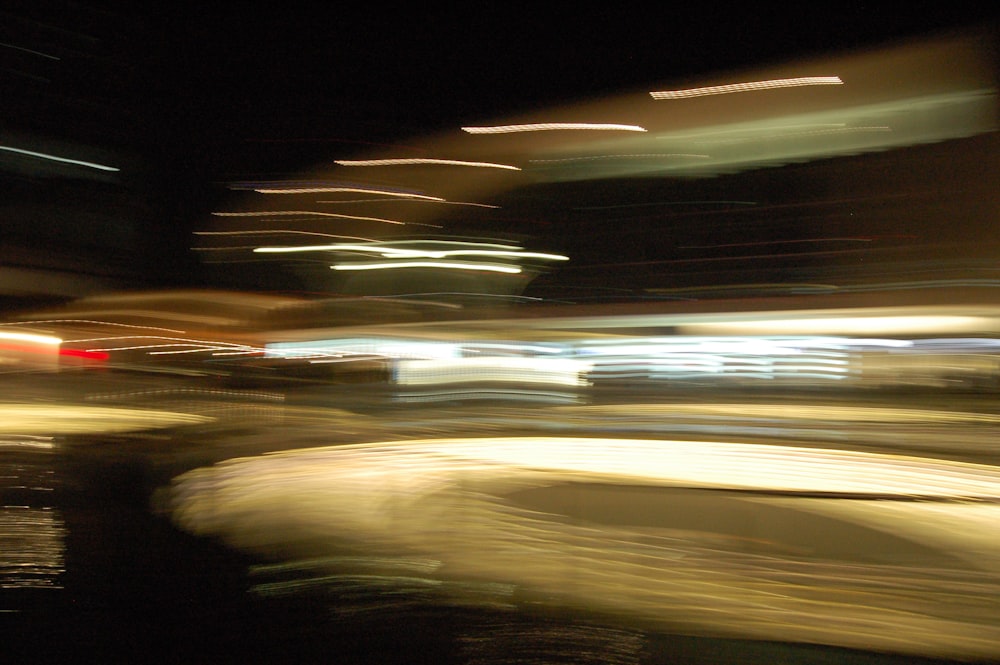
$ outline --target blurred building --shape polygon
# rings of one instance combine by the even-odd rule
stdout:
[[[456,294],[563,303],[673,301],[871,291],[923,290],[932,302],[943,289],[996,287],[995,259],[1000,249],[994,229],[1000,208],[996,185],[998,109],[995,31],[987,28],[673,82],[592,100],[444,131],[409,144],[350,155],[336,145],[321,166],[295,176],[231,183],[231,199],[202,223],[195,239],[201,258],[234,286],[299,279],[303,289],[340,294],[442,298]],[[409,259],[402,249],[473,240],[566,256],[569,260],[525,267],[515,275],[491,272],[489,267],[387,265],[386,259]],[[358,267],[359,243],[366,243],[371,265]]]

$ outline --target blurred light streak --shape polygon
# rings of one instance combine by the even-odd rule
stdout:
[[[417,293],[398,293],[385,296],[385,297],[406,299],[418,297],[432,297],[449,296],[475,298],[482,298],[490,300],[501,299],[499,300],[522,301],[541,302],[546,301],[546,298],[527,296],[472,292],[419,292]]]
[[[0,46],[24,52],[57,61],[62,59],[60,57],[42,52],[8,43],[0,42]]]
[[[166,427],[207,423],[215,419],[206,416],[149,409],[141,409],[83,406],[71,404],[34,404],[0,403],[0,433],[52,435],[136,431]]]
[[[86,167],[104,171],[117,172],[121,169],[104,165],[42,153],[0,145],[0,150],[51,161]]]
[[[463,131],[472,134],[496,134],[541,131],[566,130],[582,130],[647,132],[645,128],[636,125],[601,123],[546,123],[488,126],[478,126],[462,127]]]
[[[411,199],[441,202],[446,200],[442,198],[410,192],[402,192],[384,189],[351,187],[291,187],[287,188],[260,188],[253,191],[265,194],[295,194],[344,192],[349,193],[366,193],[385,196],[399,197],[405,199]]]
[[[873,132],[893,132],[892,128],[887,126],[871,126],[869,127],[847,127],[831,129],[804,131],[776,131],[767,133],[759,132],[754,132],[749,136],[734,138],[723,138],[697,139],[696,142],[700,144],[713,144],[717,145],[734,144],[756,141],[772,141],[778,139],[795,138],[836,134],[864,133]]]
[[[573,412],[592,413],[606,417],[615,416],[632,418],[642,416],[649,417],[673,415],[696,416],[700,415],[738,419],[800,419],[817,423],[838,422],[917,424],[1000,423],[1000,414],[930,409],[869,406],[854,406],[796,403],[794,409],[782,404],[740,403],[692,403],[681,404],[641,404],[589,405],[574,408]]]
[[[231,390],[192,388],[162,388],[158,389],[133,390],[89,395],[85,398],[89,401],[113,401],[125,399],[160,398],[174,396],[199,396],[218,397],[279,402],[285,401],[285,397],[282,393],[265,392],[249,390]]]
[[[64,356],[105,361],[110,358],[109,354],[105,352],[99,352],[74,349],[68,349],[64,348],[59,350],[59,355]]]
[[[721,321],[682,325],[681,333],[698,335],[729,334],[805,334],[817,333],[858,335],[877,334],[918,334],[937,331],[960,332],[991,331],[996,329],[996,320],[987,317],[950,315],[926,316],[859,316],[849,317],[827,316],[811,316],[807,314],[799,318],[762,318],[756,321]]]
[[[103,341],[112,341],[129,339],[142,340],[164,340],[170,342],[201,344],[217,346],[221,345],[233,347],[245,347],[246,345],[221,341],[209,340],[204,340],[189,338],[171,337],[156,335],[123,335],[117,336],[96,337],[67,340],[67,343],[89,343]],[[108,350],[118,350],[116,349],[105,349]]]
[[[569,163],[595,161],[605,161],[619,159],[648,159],[671,158],[685,158],[706,159],[711,156],[704,154],[677,153],[651,153],[647,154],[614,154],[564,158],[540,159],[530,159],[528,163],[536,163],[540,164],[553,163]]]
[[[359,354],[354,356],[333,358],[313,359],[309,359],[309,364],[333,364],[357,362],[375,360],[380,360],[384,359],[384,356],[376,355],[367,355]]]
[[[444,359],[461,357],[461,346],[451,342],[432,342],[416,340],[396,339],[370,337],[372,338],[352,338],[304,341],[300,342],[278,342],[266,344],[265,350],[267,357],[278,358],[312,358],[354,356],[393,358]]]
[[[253,349],[232,351],[217,351],[212,353],[213,356],[230,356],[253,355],[264,355],[264,348],[257,349]]]
[[[60,338],[49,335],[45,335],[30,333],[12,332],[0,331],[0,341],[6,340],[24,342],[46,346],[58,346],[64,341]]]
[[[181,333],[186,332],[183,330],[154,326],[127,324],[104,320],[82,319],[33,319],[28,321],[0,323],[0,326],[36,325],[49,324],[91,324],[100,326],[119,327]]]
[[[384,199],[357,199],[335,200],[317,200],[316,203],[333,204],[383,203],[388,202],[394,202],[403,203],[407,202],[418,203],[433,203],[437,204],[476,207],[495,209],[500,209],[502,206],[472,202],[450,201],[441,199],[405,197],[406,198]]]
[[[607,613],[663,629],[716,636],[813,643],[925,655],[994,658],[1000,653],[1000,636],[994,629],[1000,613],[1000,540],[994,527],[1000,515],[1000,468],[922,457],[737,442],[567,437],[491,437],[410,440],[302,449],[228,461],[176,477],[168,493],[157,497],[178,526],[201,536],[218,537],[243,550],[283,555],[338,553],[336,542],[365,547],[375,559],[388,555],[439,561],[445,579],[511,583],[526,603]],[[645,526],[629,521],[643,507],[632,501],[593,521],[572,512],[583,506],[588,487],[602,489],[592,501],[620,489],[623,501],[637,490],[666,492],[641,496],[656,502],[664,526]],[[523,490],[561,489],[556,507],[531,509],[512,497]],[[714,528],[730,512],[748,510],[750,523]],[[707,525],[673,515],[697,509]],[[572,514],[561,515],[560,500]]]
[[[19,435],[11,438],[0,439],[0,449],[6,448],[19,449],[28,449],[51,450],[55,448],[54,437],[50,436],[26,435]]]
[[[652,98],[658,100],[681,99],[703,96],[793,87],[823,85],[842,85],[843,81],[839,77],[833,76],[825,76],[823,77],[804,77],[769,80],[684,89],[661,91],[653,91],[649,93]]]
[[[210,351],[227,350],[231,350],[226,347],[198,347],[198,348],[174,350],[170,351],[149,351],[148,355],[172,355],[194,353],[201,353]],[[242,353],[262,353],[263,349],[247,349],[246,351],[242,351]],[[213,355],[218,355],[217,353],[213,353]],[[175,346],[183,346],[181,345],[172,345]],[[144,348],[142,347],[134,347],[137,348]],[[156,348],[154,347],[146,347],[149,348]]]
[[[497,264],[449,262],[445,261],[400,261],[389,263],[358,263],[338,264],[330,267],[335,270],[344,271],[379,270],[405,268],[435,268],[494,272],[512,274],[518,274],[522,272],[521,267]]]
[[[193,235],[218,236],[264,235],[305,235],[354,240],[358,240],[372,242],[377,242],[372,238],[332,234],[326,233],[305,231],[286,229],[268,229],[264,230],[217,231],[196,231]]]
[[[0,507],[0,589],[61,589],[60,577],[65,571],[65,541],[67,530],[60,512],[47,507],[16,506],[7,505]]]
[[[581,395],[575,392],[557,392],[549,390],[536,390],[523,385],[513,389],[489,388],[480,387],[472,388],[455,388],[445,391],[439,390],[433,391],[424,389],[417,392],[397,392],[393,401],[412,403],[424,403],[481,400],[491,401],[496,400],[550,404],[573,404],[581,401]]]
[[[260,217],[283,216],[314,217],[351,219],[365,221],[370,221],[400,225],[406,224],[405,222],[380,218],[369,217],[312,211],[261,211],[259,212],[216,212],[210,213],[214,216],[227,217]]]
[[[334,160],[337,165],[351,167],[374,166],[419,165],[445,165],[500,169],[520,171],[519,167],[497,163],[425,158],[398,158],[392,159],[346,160]]]
[[[259,253],[280,253],[326,251],[349,252],[358,252],[380,254],[386,258],[402,257],[409,258],[445,258],[456,256],[523,257],[562,261],[569,260],[566,256],[545,253],[527,252],[513,246],[510,250],[490,250],[468,249],[446,250],[408,249],[394,246],[388,243],[380,243],[371,245],[360,245],[340,244],[301,246],[257,247],[253,251]]]
[[[426,360],[400,360],[393,366],[393,382],[403,386],[431,386],[458,383],[503,382],[531,385],[539,384],[569,386],[585,386],[590,384],[585,377],[590,368],[590,363],[578,360],[558,358],[476,357]]]

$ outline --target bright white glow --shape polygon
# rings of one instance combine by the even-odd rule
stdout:
[[[500,382],[573,386],[589,385],[584,376],[591,364],[577,360],[557,358],[481,357],[468,357],[444,360],[412,360],[400,361],[395,365],[394,380],[400,385],[412,386],[423,385],[440,385],[456,383]]]
[[[513,266],[481,263],[469,263],[434,261],[402,261],[387,263],[360,263],[338,264],[330,267],[340,271],[363,270],[371,270],[409,268],[419,267],[485,271],[513,274],[517,274],[522,272],[521,268]]]
[[[403,225],[406,223],[400,221],[388,219],[312,211],[260,211],[258,212],[216,212],[210,213],[214,216],[229,217],[259,217],[282,216],[309,216],[331,218],[351,219],[387,223],[399,225]]]
[[[844,82],[837,76],[830,77],[807,77],[780,79],[741,83],[685,89],[662,91],[654,91],[649,93],[653,99],[659,100],[678,99],[712,95],[794,87],[820,85],[840,85]]]
[[[498,126],[462,127],[463,131],[472,134],[495,134],[540,131],[565,130],[592,130],[615,131],[647,132],[645,128],[634,125],[598,123],[538,123],[534,124],[504,125]]]
[[[313,358],[359,358],[430,359],[449,359],[461,357],[461,348],[456,344],[445,342],[428,342],[413,340],[408,340],[373,338],[344,338],[346,339],[318,340],[299,342],[280,342],[267,344],[265,350],[266,357],[273,358],[304,359]]]
[[[384,166],[407,165],[448,165],[472,167],[502,169],[520,171],[521,169],[515,166],[488,162],[478,162],[457,160],[422,158],[397,158],[392,159],[348,160],[335,160],[336,164],[343,166]]]
[[[47,154],[0,145],[0,150],[6,151],[52,161],[82,166],[99,170],[115,172],[120,171],[120,169],[104,165]]]
[[[61,344],[63,340],[54,336],[29,333],[13,332],[0,331],[0,340],[4,340],[24,342],[53,346]]]

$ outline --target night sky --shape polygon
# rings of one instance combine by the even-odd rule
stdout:
[[[893,3],[839,3],[821,8],[741,8],[730,3],[686,3],[695,7],[618,5],[537,9],[537,3],[471,3],[462,8],[380,3],[289,3],[248,4],[237,10],[229,3],[206,3],[194,11],[181,4],[170,10],[133,10],[145,36],[134,44],[137,111],[155,135],[172,139],[165,146],[192,157],[206,158],[202,144],[230,147],[212,155],[225,168],[240,168],[229,158],[283,162],[270,154],[284,151],[292,159],[326,153],[323,144],[358,145],[405,140],[431,130],[646,86],[652,83],[696,78],[715,71],[779,62],[787,58],[843,51],[972,24],[990,16],[989,3],[910,3],[904,9]]]

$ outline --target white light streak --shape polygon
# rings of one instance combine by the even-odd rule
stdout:
[[[330,267],[335,270],[344,271],[373,270],[407,268],[436,268],[483,271],[495,272],[511,274],[517,274],[522,272],[521,268],[513,266],[495,264],[434,261],[401,261],[386,263],[360,263],[338,264]]]
[[[20,322],[16,322],[0,323],[0,326],[31,325],[50,324],[60,324],[64,323],[73,324],[91,324],[103,326],[109,326],[160,331],[181,333],[185,332],[184,330],[153,326],[149,326],[119,323],[108,321],[88,319],[46,319],[44,320],[35,320]]]
[[[493,168],[520,171],[521,169],[515,166],[495,163],[443,159],[421,158],[397,158],[391,159],[351,160],[335,160],[336,164],[349,167],[370,166],[420,165],[447,165],[486,168]]]
[[[7,43],[0,43],[0,46],[28,53],[49,59],[58,61],[62,58],[42,52],[36,50]]]
[[[334,200],[317,200],[316,203],[333,204],[383,203],[391,201],[398,202],[435,203],[440,204],[498,209],[502,206],[471,202],[449,201],[432,197],[417,197],[409,196],[407,197],[392,199],[356,199]]]
[[[566,130],[588,130],[646,132],[645,128],[636,125],[601,123],[547,123],[489,126],[478,126],[462,127],[463,131],[472,134],[496,134],[541,131]]]
[[[260,217],[283,216],[309,216],[329,218],[352,219],[364,221],[370,221],[400,225],[405,225],[405,222],[380,218],[351,215],[313,211],[290,210],[288,211],[268,211],[246,212],[216,212],[210,213],[214,216],[227,217]]]
[[[99,170],[114,172],[120,171],[120,169],[104,165],[42,153],[5,146],[0,145],[0,150],[57,162],[87,167]]]
[[[275,235],[284,234],[305,235],[365,241],[376,242],[375,238],[371,238],[314,232],[285,229],[270,229],[268,230],[252,230],[230,231],[198,231],[194,232],[195,235],[228,236],[253,235]]]
[[[784,88],[819,85],[840,85],[844,82],[837,76],[830,77],[805,77],[748,82],[724,85],[664,91],[653,91],[649,93],[652,98],[658,100],[682,99],[702,96]]]
[[[431,258],[438,259],[456,256],[519,257],[563,261],[569,260],[566,256],[553,254],[510,250],[474,250],[470,249],[448,250],[430,250],[406,249],[388,246],[370,245],[330,244],[332,245],[320,245],[289,247],[259,247],[254,249],[254,253],[285,253],[323,251],[358,252],[380,254],[386,258]]]

